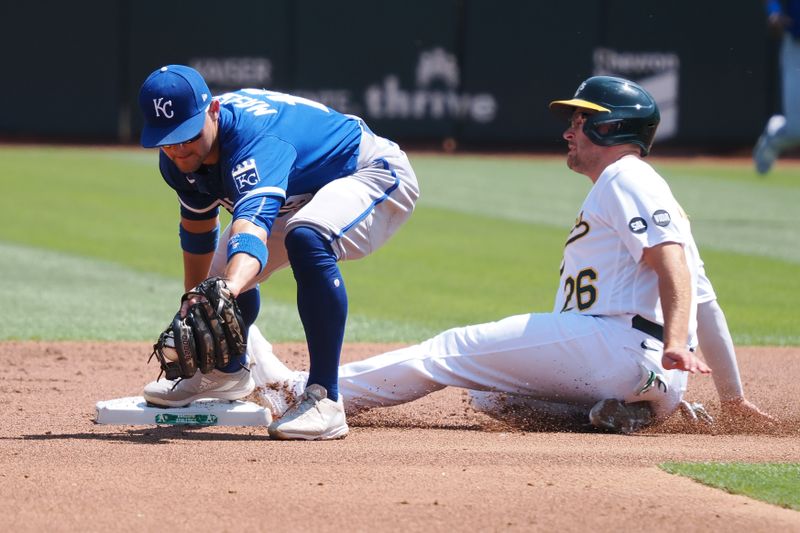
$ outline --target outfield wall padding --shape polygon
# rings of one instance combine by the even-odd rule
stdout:
[[[215,93],[246,86],[279,90],[303,95],[366,119],[376,132],[400,141],[438,142],[448,138],[473,146],[546,146],[558,144],[562,127],[546,110],[549,100],[570,96],[581,80],[594,74],[618,74],[642,82],[656,97],[664,115],[659,142],[676,145],[734,147],[752,143],[770,114],[780,109],[776,43],[768,38],[761,2],[625,0],[577,0],[567,3],[521,2],[514,0],[410,0],[399,2],[298,0],[240,1],[224,4],[207,0],[181,2],[174,0],[86,0],[77,4],[45,0],[3,6],[5,27],[0,40],[4,55],[0,93],[7,107],[0,116],[0,137],[135,142],[142,128],[135,97],[146,74],[166,63],[186,63],[203,72]]]

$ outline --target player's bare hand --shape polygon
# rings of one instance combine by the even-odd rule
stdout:
[[[726,417],[739,420],[744,420],[757,421],[769,425],[774,425],[778,423],[774,417],[763,411],[744,397],[731,400],[721,401],[721,410]]]
[[[731,400],[721,401],[721,413],[718,419],[719,423],[717,427],[722,431],[734,433],[741,433],[764,432],[770,433],[780,429],[780,424],[774,417],[764,412],[751,402],[743,397]]]
[[[665,348],[663,352],[662,361],[662,365],[666,370],[674,369],[687,371],[693,374],[697,373],[706,374],[711,374],[711,369],[706,364],[686,348]]]
[[[244,284],[247,280],[238,279],[241,277],[234,278],[227,278],[224,280],[226,284],[227,288],[231,293],[234,298],[241,294]]]

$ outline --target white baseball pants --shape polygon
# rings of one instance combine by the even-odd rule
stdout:
[[[330,241],[338,260],[352,260],[367,256],[385,243],[412,214],[419,195],[417,179],[406,154],[395,143],[375,135],[364,125],[359,152],[358,169],[354,174],[331,181],[314,194],[287,198],[287,204],[295,203],[300,205],[299,209],[277,217],[267,241],[269,255],[267,265],[254,283],[243,290],[248,290],[267,279],[271,274],[290,265],[284,242],[285,236],[295,227],[303,226],[315,229]],[[221,234],[210,271],[211,276],[223,274],[227,263],[227,245],[231,229],[230,224]]]
[[[629,316],[598,317],[573,313],[535,313],[513,316],[496,322],[451,329],[419,344],[340,366],[339,391],[343,394],[348,411],[399,404],[412,401],[447,386],[519,395],[537,400],[588,408],[601,399],[614,398],[629,402],[650,401],[657,419],[667,417],[676,409],[686,389],[687,374],[680,371],[661,368],[662,345],[658,340],[632,328]],[[642,393],[651,371],[657,372],[665,386],[654,386]]]

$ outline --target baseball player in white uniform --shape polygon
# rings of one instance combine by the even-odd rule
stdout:
[[[523,314],[488,323],[450,329],[422,343],[341,366],[338,378],[347,410],[354,411],[409,402],[447,386],[470,389],[475,406],[492,414],[500,414],[505,406],[517,403],[535,409],[559,408],[561,413],[582,412],[599,429],[628,433],[671,415],[681,403],[689,373],[709,374],[710,368],[694,354],[698,294],[707,301],[714,301],[710,284],[705,279],[698,291],[698,276],[705,278],[688,219],[665,182],[642,158],[648,154],[660,118],[654,99],[637,84],[620,78],[592,77],[580,85],[573,99],[551,102],[551,110],[568,118],[570,124],[563,135],[568,145],[567,166],[591,178],[593,185],[565,242],[560,281],[552,313]],[[277,418],[291,402],[285,401],[301,391],[305,373],[288,370],[273,354],[264,338],[252,343],[256,356],[256,381],[266,385],[259,390]]]
[[[721,416],[715,419],[710,416],[702,404],[683,400],[680,405],[682,413],[692,422],[702,423],[735,430],[743,424],[749,424],[748,427],[762,427],[767,429],[776,425],[777,421],[745,397],[734,346],[725,315],[720,306],[713,288],[701,262],[698,274],[697,301],[697,336],[700,350],[710,368],[720,402]],[[538,416],[544,415],[550,419],[584,422],[587,414],[585,409],[569,404],[539,400],[525,395],[469,390],[469,400],[474,409],[511,424],[527,424]]]
[[[553,312],[517,315],[494,322],[451,329],[419,344],[342,366],[339,373],[340,390],[351,410],[409,402],[446,386],[514,395],[589,409],[591,422],[600,428],[628,432],[670,415],[682,400],[688,373],[708,373],[711,369],[694,355],[699,257],[686,216],[663,179],[642,158],[648,154],[660,118],[654,99],[638,85],[619,78],[593,77],[581,84],[573,99],[551,102],[551,110],[570,119],[563,136],[569,146],[568,167],[589,177],[594,183],[567,238]],[[265,363],[269,381],[299,381],[299,377],[273,361]],[[283,405],[273,410],[278,417]]]

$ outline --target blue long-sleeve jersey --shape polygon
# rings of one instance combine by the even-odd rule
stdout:
[[[244,89],[219,96],[220,108],[218,137],[219,147],[219,162],[213,165],[204,165],[195,172],[184,175],[162,151],[160,155],[160,168],[164,181],[178,193],[182,216],[193,219],[206,219],[216,217],[219,205],[232,212],[234,219],[245,217],[269,231],[275,218],[288,197],[316,192],[330,181],[352,174],[357,168],[358,152],[362,132],[359,119],[339,113],[317,102],[287,94],[257,89]]]

